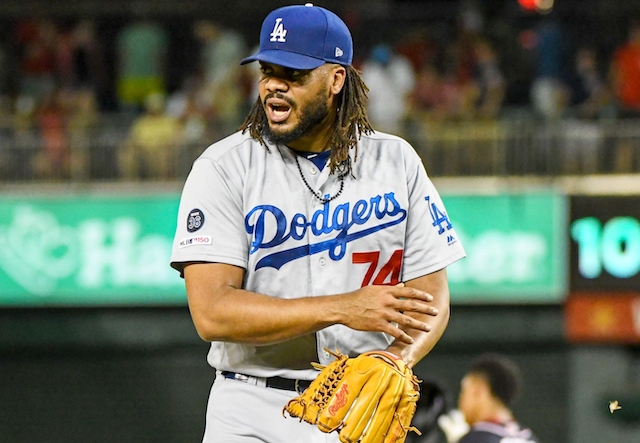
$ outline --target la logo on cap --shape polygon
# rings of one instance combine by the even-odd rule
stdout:
[[[282,22],[282,18],[277,18],[275,22],[274,28],[270,35],[271,37],[270,41],[275,42],[275,41],[282,42],[286,42],[286,37],[287,31],[284,27]]]
[[[315,69],[324,63],[332,63],[344,65],[351,65],[353,54],[353,44],[350,32],[345,23],[334,13],[326,9],[308,3],[304,6],[300,5],[285,6],[274,10],[263,20],[260,32],[260,43],[258,52],[240,61],[242,65],[256,61],[273,64],[296,70],[310,70]]]

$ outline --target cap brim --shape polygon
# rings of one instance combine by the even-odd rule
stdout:
[[[256,61],[260,61],[277,65],[292,69],[305,70],[315,69],[325,63],[324,60],[296,53],[279,50],[263,50],[255,54],[244,59],[239,63],[242,65]]]

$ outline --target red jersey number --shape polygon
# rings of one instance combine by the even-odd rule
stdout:
[[[403,250],[401,249],[395,251],[389,260],[385,263],[374,277],[377,269],[380,257],[380,251],[364,252],[354,252],[352,255],[352,262],[355,264],[369,264],[369,267],[364,277],[361,287],[367,286],[371,284],[376,285],[394,285],[399,284]]]

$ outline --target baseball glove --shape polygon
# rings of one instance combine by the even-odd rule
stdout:
[[[302,394],[288,402],[283,412],[317,426],[322,431],[326,433],[338,431],[341,443],[404,443],[408,431],[420,432],[410,424],[420,395],[419,388],[420,382],[409,367],[399,358],[390,353],[382,351],[368,352],[354,358],[350,358],[336,350],[333,354],[337,359],[326,366],[313,363],[313,367],[322,371]]]

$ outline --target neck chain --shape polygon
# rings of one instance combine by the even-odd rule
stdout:
[[[302,179],[304,183],[308,189],[317,199],[323,203],[327,203],[335,199],[342,193],[344,186],[344,175],[340,175],[340,188],[337,193],[332,196],[328,198],[323,197],[322,195],[318,193],[310,186],[305,177],[303,173],[300,165],[298,159],[298,154],[294,154],[295,161],[299,172]]]

